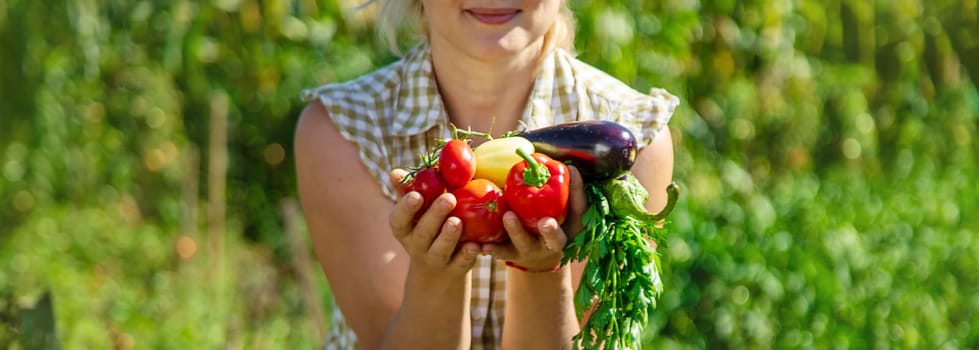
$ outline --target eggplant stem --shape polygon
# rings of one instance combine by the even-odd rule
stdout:
[[[676,205],[679,197],[679,187],[675,182],[671,182],[667,187],[666,190],[668,198],[665,207],[658,214],[654,214],[653,218],[658,221],[664,219],[672,212]]]

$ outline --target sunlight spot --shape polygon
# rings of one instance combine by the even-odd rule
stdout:
[[[265,161],[270,165],[278,165],[284,161],[286,155],[284,149],[282,145],[278,143],[273,143],[266,146],[264,152]]]
[[[306,39],[309,35],[309,29],[305,22],[295,17],[287,16],[280,25],[280,33],[291,40],[298,41]]]
[[[969,146],[971,143],[971,136],[969,130],[965,127],[956,127],[953,131],[954,138],[957,144],[961,146]]]
[[[396,253],[393,251],[387,251],[389,252],[385,252],[382,257],[384,263],[389,263],[393,261],[396,256]]]
[[[799,170],[804,168],[808,166],[810,157],[808,151],[801,147],[794,147],[789,150],[787,157],[789,164],[793,169]]]
[[[751,122],[747,120],[742,118],[737,118],[732,123],[732,134],[734,138],[742,140],[748,139],[754,137],[754,126]]]
[[[241,0],[215,0],[214,5],[222,10],[229,12],[236,11],[241,5]]]
[[[846,138],[843,143],[842,148],[844,156],[849,159],[856,159],[860,157],[862,151],[861,146],[858,141],[852,138]]]
[[[20,212],[26,212],[34,208],[35,200],[33,196],[29,191],[25,190],[21,190],[14,195],[13,205],[16,210]]]
[[[680,239],[670,240],[669,246],[671,261],[681,263],[686,262],[691,259],[692,252],[688,244],[684,240]]]
[[[159,149],[153,149],[147,153],[144,157],[144,164],[147,170],[154,172],[158,171],[163,168],[166,162],[166,157],[163,151]]]
[[[129,194],[124,194],[116,205],[116,209],[119,215],[128,222],[132,223],[140,221],[142,218],[141,212],[138,204],[135,198]]]
[[[23,163],[17,160],[10,160],[4,164],[3,168],[3,172],[4,176],[8,181],[12,182],[16,182],[21,180],[24,175],[26,171]]]
[[[150,109],[146,116],[145,121],[148,127],[155,129],[163,126],[167,118],[166,114],[161,108],[155,107]]]
[[[632,17],[626,12],[611,9],[607,9],[598,14],[594,20],[599,24],[595,26],[597,36],[615,43],[626,43],[632,40],[634,35],[632,23]]]
[[[186,236],[182,236],[177,240],[176,245],[176,251],[178,256],[183,260],[188,260],[194,257],[197,250],[197,246],[195,241],[190,237]]]
[[[221,53],[221,46],[219,42],[214,39],[207,37],[201,37],[196,50],[197,57],[201,62],[210,63],[217,61]]]
[[[960,212],[958,206],[953,202],[949,201],[943,203],[941,211],[946,222],[950,224],[956,224],[959,220],[960,216]]]
[[[857,116],[856,121],[856,129],[862,133],[867,134],[873,131],[874,125],[874,120],[870,114],[866,113],[862,113]]]

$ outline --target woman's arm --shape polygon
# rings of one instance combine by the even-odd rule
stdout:
[[[652,213],[658,213],[664,208],[667,202],[666,188],[673,180],[674,155],[673,142],[669,127],[665,127],[653,140],[651,144],[641,150],[638,154],[637,159],[631,171],[649,193],[649,197],[646,203],[646,210]]]
[[[505,309],[502,349],[571,349],[572,337],[579,332],[579,323],[575,313],[573,301],[574,290],[572,286],[571,266],[565,266],[553,272],[531,272],[510,268],[507,273],[507,301]]]
[[[454,198],[442,198],[424,216],[417,226],[404,227],[404,217],[413,215],[418,206],[405,199],[394,204],[384,196],[379,185],[359,159],[357,145],[343,138],[331,121],[327,111],[318,103],[312,103],[304,110],[298,123],[295,138],[296,169],[301,203],[317,256],[327,277],[336,302],[355,333],[362,348],[468,348],[470,340],[468,271],[475,259],[476,254],[453,254],[453,234],[458,241],[458,227],[446,223],[445,218],[455,203]],[[436,261],[448,256],[439,269]]]
[[[510,245],[489,245],[485,247],[494,256],[517,264],[519,268],[509,268],[507,274],[506,303],[503,329],[502,349],[564,349],[572,347],[571,339],[579,330],[579,323],[575,313],[573,297],[577,283],[572,283],[573,276],[580,276],[581,268],[578,262],[552,271],[553,267],[558,266],[563,256],[563,249],[569,237],[564,232],[578,232],[581,228],[580,216],[588,206],[580,173],[572,167],[571,174],[568,218],[562,227],[552,218],[542,219],[537,225],[542,236],[538,237],[524,229],[515,213],[509,212],[504,215],[504,225],[511,239]]]

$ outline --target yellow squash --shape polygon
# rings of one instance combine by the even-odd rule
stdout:
[[[509,137],[497,138],[484,142],[474,149],[475,157],[477,166],[474,178],[481,178],[488,179],[501,188],[505,187],[507,174],[512,166],[523,160],[516,152],[517,148],[521,148],[532,154],[535,150],[532,143],[523,137],[515,136]]]

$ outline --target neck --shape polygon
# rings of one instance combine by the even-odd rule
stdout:
[[[525,108],[530,92],[533,87],[542,45],[533,45],[505,60],[491,61],[483,60],[464,54],[443,41],[433,38],[431,43],[433,68],[441,96],[451,122],[458,128],[490,133],[495,137],[516,128]]]

